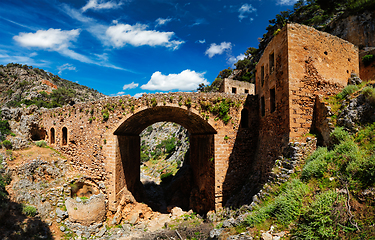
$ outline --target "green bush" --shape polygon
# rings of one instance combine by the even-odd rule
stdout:
[[[351,140],[344,141],[339,144],[335,146],[334,151],[337,155],[350,155],[354,153],[355,154],[359,152],[359,148],[358,147],[354,142],[354,141],[350,139]]]
[[[367,87],[363,88],[362,93],[365,97],[366,101],[370,103],[371,105],[375,107],[375,89],[371,86],[365,86]]]
[[[325,147],[319,147],[306,159],[306,163],[307,163],[316,159],[322,156],[325,156],[328,152],[327,148]]]
[[[359,144],[360,147],[365,149],[370,152],[374,152],[375,148],[375,123],[373,123],[365,127],[358,132],[355,137],[355,141]]]
[[[358,86],[356,85],[347,85],[338,95],[337,93],[337,98],[342,99],[346,98],[349,94],[350,95],[355,92],[358,91]]]
[[[33,217],[37,214],[37,210],[34,206],[28,205],[23,205],[22,208],[22,213],[28,216]]]
[[[7,149],[11,149],[12,147],[12,143],[8,140],[4,140],[2,143],[3,146]]]
[[[140,158],[142,159],[140,159],[142,163],[145,162],[149,161],[150,158],[149,155],[143,152],[141,152]]]
[[[2,136],[2,138],[0,138],[0,141],[3,141],[5,138],[5,136],[10,134],[11,133],[10,128],[9,122],[6,120],[0,120],[0,132]]]
[[[334,131],[330,134],[330,144],[331,146],[336,145],[342,142],[342,141],[346,141],[350,139],[351,138],[348,132],[343,129],[343,127],[336,127]]]
[[[107,121],[109,118],[109,114],[108,109],[104,109],[106,110],[102,110],[102,112],[103,122]]]
[[[47,142],[43,140],[42,140],[35,142],[36,146],[41,147],[46,147],[47,146]]]
[[[319,178],[323,177],[325,171],[326,173],[327,169],[327,164],[328,166],[327,159],[331,158],[330,157],[330,152],[326,152],[324,155],[323,153],[312,160],[312,159],[304,166],[302,171],[301,178],[306,180],[312,178],[312,177]]]
[[[301,214],[300,221],[297,225],[296,231],[293,238],[302,239],[338,239],[338,233],[341,227],[339,226],[345,224],[346,220],[345,215],[346,217],[344,202],[344,198],[333,190],[329,190],[320,194],[316,196],[315,200],[308,206],[304,210],[304,214]]]
[[[279,223],[283,225],[287,225],[294,220],[301,214],[301,210],[303,206],[302,202],[304,197],[308,194],[309,190],[308,186],[297,179],[295,179],[290,182],[286,184],[282,192],[276,197],[274,201],[269,202],[269,203],[248,215],[246,219],[246,224],[252,227],[263,222],[267,219],[271,217],[275,217]]]
[[[159,144],[156,147],[156,149],[159,149],[164,148],[165,153],[166,153],[170,154],[174,152],[176,147],[176,138],[172,137],[172,138],[164,140]]]
[[[364,186],[368,186],[374,184],[375,182],[375,155],[374,155],[364,158],[359,158],[354,161],[350,162],[347,167],[346,170],[353,178],[358,180],[361,181]]]
[[[369,65],[375,60],[375,56],[373,55],[366,55],[362,57],[362,61],[366,67],[367,66]]]

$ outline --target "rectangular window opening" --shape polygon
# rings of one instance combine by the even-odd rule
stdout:
[[[271,53],[269,56],[269,71],[271,75],[274,70],[274,53]]]
[[[246,89],[245,88],[244,93],[248,93],[247,94],[250,92],[248,91],[250,90]]]
[[[232,87],[232,93],[237,93],[237,89],[234,87]]]
[[[265,116],[265,100],[263,95],[261,98],[260,106],[261,110],[261,116]]]
[[[270,111],[273,112],[274,112],[276,108],[275,95],[275,88],[271,89],[270,90]]]

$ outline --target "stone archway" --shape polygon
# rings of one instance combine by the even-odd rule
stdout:
[[[205,212],[215,208],[215,190],[214,143],[214,136],[217,132],[210,124],[198,115],[188,110],[176,107],[164,106],[156,106],[158,107],[148,108],[138,112],[124,120],[115,130],[113,134],[117,137],[116,144],[115,164],[117,177],[115,182],[116,196],[124,188],[130,191],[137,198],[140,194],[140,139],[139,134],[147,127],[154,123],[164,121],[173,122],[179,124],[187,129],[190,134],[190,163],[192,170],[193,179],[192,181],[193,189],[190,194],[190,207],[199,212]]]

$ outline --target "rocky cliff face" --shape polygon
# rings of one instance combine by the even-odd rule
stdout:
[[[331,22],[327,25],[326,31],[332,34],[348,41],[354,44],[360,48],[360,50],[365,50],[370,47],[375,47],[375,11],[365,11],[364,13],[357,15],[352,15],[344,17],[340,17],[335,20]]]

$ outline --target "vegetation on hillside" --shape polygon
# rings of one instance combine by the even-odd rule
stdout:
[[[291,239],[375,239],[375,148],[375,121],[364,124],[357,123],[354,129],[349,131],[340,126],[336,126],[334,131],[330,135],[329,145],[319,147],[312,153],[292,176],[290,180],[280,185],[274,183],[270,185],[271,193],[248,215],[244,224],[236,227],[237,231],[249,230],[257,235],[261,235],[261,230],[268,230],[272,224],[280,230],[289,230]],[[355,89],[348,87],[336,96],[330,98],[331,109],[337,114],[330,119],[334,121],[352,96],[364,95],[365,102],[374,108],[375,88],[363,84]]]
[[[41,69],[30,66],[14,63],[10,63],[5,66],[0,64],[0,88],[1,92],[0,97],[0,106],[4,105],[8,107],[19,107],[23,104],[27,106],[31,105],[35,105],[39,107],[44,107],[48,108],[59,107],[66,104],[71,104],[75,102],[80,102],[96,100],[104,96],[96,90],[87,87],[61,78],[57,75],[45,71]]]
[[[322,31],[330,32],[331,31],[329,23],[337,21],[350,15],[360,14],[366,10],[371,10],[375,9],[375,1],[371,0],[299,0],[294,5],[292,10],[282,11],[273,18],[275,19],[269,20],[269,24],[266,28],[266,32],[259,40],[258,48],[249,47],[245,53],[245,58],[234,64],[237,73],[233,75],[233,79],[243,81],[254,83],[255,81],[255,67],[263,53],[264,50],[268,44],[288,22],[293,22],[310,26]],[[221,71],[212,84],[205,87],[203,83],[199,86],[198,90],[206,92],[212,92],[218,90],[223,79],[228,77],[232,73],[233,69],[229,68]],[[368,62],[373,60],[372,56],[368,56],[364,61]],[[222,74],[230,71],[229,75]]]

